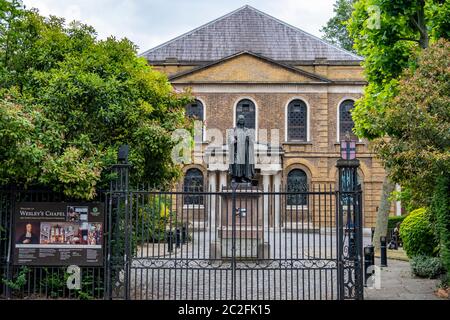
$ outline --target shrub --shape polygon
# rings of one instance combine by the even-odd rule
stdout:
[[[138,212],[138,219],[134,221],[135,225],[136,235],[139,243],[148,242],[157,243],[166,241],[166,231],[168,228],[176,226],[176,214],[170,210],[171,206],[170,200],[163,196],[156,196],[150,198],[148,203],[139,207]]]
[[[448,289],[450,286],[450,273],[444,273],[441,277],[439,285],[439,288]]]
[[[433,233],[427,209],[421,208],[410,213],[405,219],[400,228],[400,236],[403,242],[403,246],[409,258],[421,255],[430,256],[435,256],[437,252],[438,243],[434,234]]]
[[[450,211],[448,193],[449,195],[449,179],[444,175],[438,179],[430,208],[436,223],[436,232],[439,236],[439,251],[442,262],[444,266],[448,273],[450,273]]]
[[[412,273],[419,277],[433,279],[437,278],[442,272],[443,268],[442,263],[438,257],[432,257],[420,255],[421,256],[416,256],[412,258],[410,262],[411,266]]]
[[[394,229],[396,227],[397,223],[402,223],[406,217],[407,216],[390,216],[388,220],[388,229]]]

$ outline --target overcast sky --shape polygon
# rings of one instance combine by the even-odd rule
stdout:
[[[139,52],[143,52],[158,45],[215,19],[247,4],[275,17],[317,36],[321,36],[320,29],[333,14],[333,6],[335,0],[187,0],[22,0],[28,9],[32,7],[38,8],[43,15],[54,15],[65,18],[69,21],[78,20],[95,27],[101,39],[111,35],[121,38],[125,37],[131,40],[139,46]]]

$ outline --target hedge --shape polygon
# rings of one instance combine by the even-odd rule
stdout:
[[[404,249],[409,258],[420,255],[431,256],[435,256],[438,251],[438,242],[432,228],[430,221],[430,215],[426,208],[421,208],[410,213],[403,222],[400,228],[400,236],[402,240]]]
[[[407,216],[390,216],[388,220],[388,229],[394,229],[396,227],[397,223],[402,223],[406,217]]]
[[[450,272],[450,218],[449,195],[449,179],[445,176],[441,176],[438,180],[436,186],[431,205],[431,211],[436,222],[436,229],[439,236],[439,248],[441,260],[443,265],[449,274]]]

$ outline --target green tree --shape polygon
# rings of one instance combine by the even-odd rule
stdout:
[[[430,204],[437,178],[447,175],[450,171],[450,42],[441,39],[419,54],[417,65],[406,70],[400,79],[392,98],[386,100],[384,126],[387,136],[373,140],[375,149],[388,168],[393,180],[413,191],[412,200],[417,208],[422,205],[426,206]]]
[[[449,22],[450,10],[450,2],[439,0],[357,0],[354,5],[354,10],[348,24],[348,29],[355,43],[354,47],[359,54],[365,57],[363,65],[368,83],[363,98],[358,101],[353,112],[353,118],[355,122],[355,130],[358,135],[372,140],[378,138],[387,136],[387,129],[385,120],[387,115],[386,104],[388,100],[393,98],[397,92],[398,81],[403,70],[416,64],[419,52],[428,47],[431,39],[433,41],[441,37],[449,38],[450,34]],[[394,187],[391,181],[401,182],[393,178],[389,164],[385,164],[390,179],[386,180],[380,207],[385,209],[378,211],[375,239],[375,246],[379,248],[379,237],[387,233],[387,217],[389,213],[389,206],[384,205]]]
[[[447,272],[447,281],[446,285],[450,286],[450,203],[449,199],[450,189],[450,179],[447,175],[443,175],[437,179],[437,182],[431,205],[431,210],[436,222],[437,233],[439,237],[440,255],[443,265]]]
[[[352,14],[353,10],[353,6],[354,0],[338,0],[334,5],[334,10],[333,10],[335,14],[320,31],[324,34],[323,38],[331,43],[349,51],[354,52],[353,45],[353,40],[349,33],[347,29],[347,22],[350,18]]]
[[[385,101],[393,96],[398,80],[404,69],[409,67],[416,63],[418,54],[429,45],[430,39],[434,41],[440,38],[450,39],[450,0],[395,0],[391,1],[381,0],[360,0],[355,2],[354,11],[348,25],[349,32],[354,41],[357,52],[365,57],[363,64],[369,84],[365,90],[364,97],[357,102],[353,115],[355,123],[355,130],[359,136],[371,139],[386,135],[386,131],[384,126],[385,108]]]
[[[102,41],[97,40],[95,31],[92,27],[76,22],[66,25],[64,20],[56,17],[43,18],[36,10],[28,10],[8,5],[1,15],[0,63],[0,184],[46,185],[64,191],[67,195],[87,199],[93,199],[97,188],[105,184],[108,178],[107,169],[117,161],[117,148],[123,144],[130,144],[130,161],[133,166],[132,181],[150,183],[156,185],[171,183],[180,175],[180,169],[171,159],[172,148],[177,142],[172,139],[172,134],[175,130],[189,125],[184,119],[184,107],[191,99],[189,93],[176,94],[166,76],[153,70],[144,59],[137,57],[137,47],[126,39],[118,40],[112,37]]]

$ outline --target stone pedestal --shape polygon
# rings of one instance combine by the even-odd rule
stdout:
[[[235,206],[233,209],[233,191],[231,188],[223,190],[221,197],[221,213],[219,233],[219,237],[221,244],[221,255],[223,259],[233,258],[233,244],[235,247],[235,257],[238,259],[267,259],[270,251],[269,245],[264,238],[264,230],[268,228],[267,221],[267,217],[264,217],[264,207],[262,191],[258,187],[250,186],[246,185],[239,185],[235,192]],[[235,227],[233,230],[233,214],[235,217]],[[235,240],[233,242],[233,235]]]
[[[220,241],[214,241],[210,243],[210,246],[209,250],[210,250],[209,254],[209,258],[212,260],[221,260],[222,258],[222,249]]]

